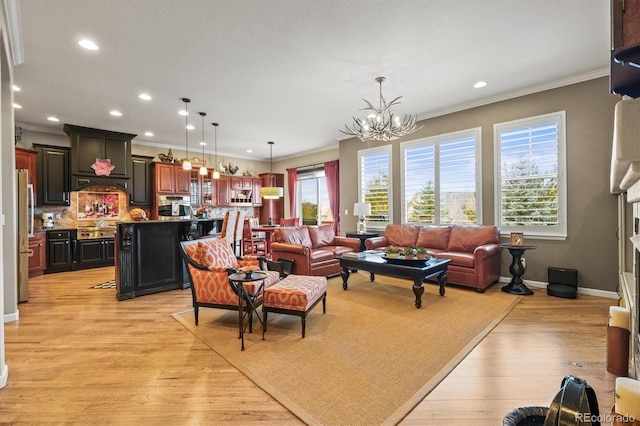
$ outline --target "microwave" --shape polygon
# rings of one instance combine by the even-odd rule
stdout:
[[[182,196],[160,195],[158,198],[158,219],[162,220],[179,219],[192,219],[192,208],[190,204],[190,196]]]

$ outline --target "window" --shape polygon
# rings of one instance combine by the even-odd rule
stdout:
[[[467,130],[431,137],[401,144],[402,160],[401,168],[402,184],[402,223],[437,224],[471,224],[480,223],[480,181],[479,171],[481,128]]]
[[[565,111],[493,125],[494,130],[496,161],[496,223],[504,234],[515,231],[534,236],[552,238],[566,238],[566,227],[565,123]]]
[[[359,195],[359,202],[371,203],[371,215],[366,217],[367,226],[373,228],[382,228],[391,222],[392,214],[392,198],[391,159],[391,144],[386,146],[358,151],[358,157],[359,177],[358,181]]]
[[[306,225],[319,225],[333,223],[333,217],[329,202],[329,198],[324,171],[324,168],[317,168],[297,172],[298,186],[298,194],[297,198],[298,202],[297,211],[301,213],[301,224]]]

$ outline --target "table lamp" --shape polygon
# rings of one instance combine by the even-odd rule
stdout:
[[[371,213],[371,203],[354,203],[354,208],[353,213],[355,216],[359,216],[359,220],[357,226],[357,233],[362,234],[366,233],[366,227],[365,216],[370,215]]]

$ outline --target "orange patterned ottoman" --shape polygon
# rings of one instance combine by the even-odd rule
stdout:
[[[305,335],[306,315],[321,299],[323,303],[323,313],[326,313],[326,301],[327,281],[326,277],[318,276],[289,275],[282,280],[264,290],[263,303],[263,340],[267,325],[267,314],[270,312],[300,316],[302,321],[302,339]]]

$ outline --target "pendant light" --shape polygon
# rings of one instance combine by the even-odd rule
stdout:
[[[205,165],[204,156],[204,146],[206,145],[204,131],[204,118],[207,114],[204,112],[199,112],[202,118],[202,140],[200,143],[202,146],[202,164],[199,171],[199,174],[204,176],[208,174],[208,171]]]
[[[214,127],[214,149],[215,159],[213,175],[213,179],[218,179],[220,178],[220,174],[218,170],[217,169],[218,158],[217,157],[217,128],[219,124],[217,123],[211,123]]]
[[[192,101],[188,98],[182,98],[182,100],[185,104],[185,144],[186,158],[182,164],[184,170],[191,170],[192,168],[191,162],[189,161],[188,142],[188,104]]]
[[[265,186],[260,189],[260,196],[265,199],[278,199],[283,196],[283,188],[279,187],[271,186]],[[272,174],[272,150],[274,143],[273,141],[267,141],[270,146],[270,174]]]

